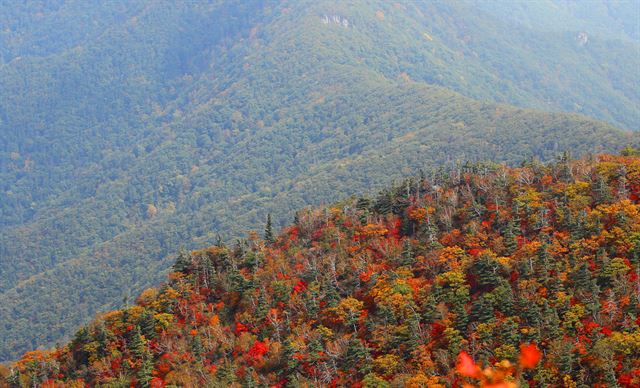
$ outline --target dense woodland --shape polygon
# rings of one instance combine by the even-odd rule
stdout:
[[[532,162],[514,168],[492,163],[471,163],[409,179],[375,196],[349,199],[330,206],[298,211],[292,224],[276,234],[269,216],[262,239],[253,234],[228,246],[221,241],[210,248],[180,253],[166,284],[143,291],[132,305],[100,315],[95,321],[79,330],[70,342],[51,351],[31,351],[1,373],[9,386],[107,386],[111,387],[220,386],[256,387],[277,386],[443,387],[467,384],[490,387],[539,386],[588,387],[631,387],[640,385],[640,153],[626,148],[622,156],[600,155],[574,161],[566,155],[550,165]]]
[[[302,206],[331,203],[351,195],[375,191],[420,169],[450,168],[465,160],[490,160],[514,164],[531,159],[547,161],[568,149],[575,155],[616,151],[639,140],[627,131],[638,128],[638,39],[623,3],[590,5],[586,11],[563,1],[540,7],[507,2],[495,8],[469,2],[309,1],[218,0],[193,2],[56,0],[0,3],[0,197],[0,360],[12,360],[24,351],[64,340],[97,312],[120,307],[124,298],[162,280],[181,246],[191,249],[215,243],[218,235],[228,242],[261,225],[269,212],[280,227]],[[590,34],[586,45],[577,38],[583,30]],[[562,23],[547,16],[562,15]]]

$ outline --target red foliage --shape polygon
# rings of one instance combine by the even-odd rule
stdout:
[[[481,250],[482,249],[475,248],[471,248],[473,249],[469,249],[468,253],[472,256],[478,256],[480,254]]]
[[[445,326],[441,324],[436,322],[431,325],[431,335],[433,338],[437,338],[440,337],[446,328]]]
[[[299,233],[299,231],[298,227],[294,226],[292,226],[289,230],[289,239],[292,241],[297,241]]]
[[[591,334],[593,331],[600,328],[600,325],[592,321],[589,321],[583,325],[584,330],[587,334]]]
[[[476,377],[479,375],[480,369],[475,363],[471,356],[467,352],[462,351],[458,356],[456,365],[456,369],[462,376],[469,377]]]
[[[389,228],[388,237],[391,238],[400,239],[400,235],[401,221],[402,220],[398,219],[394,222],[394,226],[390,229]]]
[[[155,377],[149,382],[149,386],[152,388],[161,388],[165,387],[166,383],[160,378],[159,377]]]
[[[364,271],[366,272],[361,272],[359,275],[360,281],[365,283],[368,282],[371,277],[371,275],[374,273],[371,271]]]
[[[525,368],[529,368],[530,369],[535,367],[540,360],[542,356],[541,352],[536,345],[537,344],[532,343],[527,345],[521,345],[520,348],[521,351],[519,361],[521,366]]]
[[[246,357],[249,364],[254,365],[260,362],[265,354],[269,352],[268,345],[265,343],[260,341],[256,341],[247,353]]]
[[[553,204],[560,193],[571,193],[566,182],[553,182],[558,173],[551,167],[540,173],[526,167],[511,174],[510,187],[491,184],[492,176],[470,177],[470,185],[487,184],[477,199],[490,211],[482,221],[468,216],[470,203],[462,196],[448,230],[424,233],[427,220],[438,222],[443,201],[428,194],[412,200],[404,212],[417,226],[400,239],[401,219],[383,214],[337,211],[331,218],[311,212],[300,216],[304,231],[294,225],[285,230],[275,245],[267,242],[249,245],[262,259],[257,267],[248,266],[235,251],[220,247],[211,248],[212,256],[222,252],[239,265],[240,274],[255,287],[241,292],[230,282],[206,288],[197,270],[171,277],[169,287],[157,291],[156,301],[147,300],[140,307],[158,317],[158,331],[146,348],[154,359],[151,387],[162,387],[184,374],[198,375],[201,383],[216,374],[217,366],[231,366],[240,378],[260,379],[265,386],[282,387],[286,382],[276,360],[288,359],[287,366],[303,381],[321,381],[328,386],[362,386],[366,374],[357,368],[368,367],[377,380],[406,381],[408,386],[441,383],[450,386],[468,386],[514,388],[518,382],[540,385],[539,376],[545,376],[544,384],[551,386],[570,385],[584,375],[593,386],[606,386],[601,366],[613,359],[615,378],[622,387],[640,387],[638,361],[613,345],[625,339],[632,326],[625,311],[633,307],[637,274],[629,259],[640,220],[640,208],[621,197],[592,208],[593,200],[570,203],[569,210],[584,213],[587,226],[578,226],[586,237],[575,239],[571,229],[559,221],[567,215]],[[140,324],[140,314],[108,314],[101,324],[88,326],[88,339],[49,353],[39,351],[26,354],[17,365],[23,376],[38,376],[47,385],[76,384],[77,352],[80,348],[89,353],[84,371],[88,386],[95,386],[121,374],[135,385],[142,360],[127,348],[130,331]],[[531,342],[531,323],[521,315],[520,306],[563,306],[578,311],[592,300],[598,300],[605,327],[593,321],[592,314],[558,314],[557,330],[537,332],[540,347]],[[491,255],[494,275],[509,294],[494,292],[494,303],[485,307],[496,319],[479,333],[474,303],[487,290],[478,286],[481,272],[475,270],[479,255]],[[624,260],[626,276],[585,293],[571,274],[584,263],[589,263],[590,279],[599,279],[608,266],[599,251]],[[518,363],[505,362],[494,356],[486,367],[475,363],[468,349],[492,352],[505,343],[502,335],[488,335],[488,328],[494,333],[511,332],[521,344]],[[352,365],[337,365],[329,371],[327,361],[344,351],[354,338],[363,343],[372,355]],[[563,342],[576,360],[576,368],[568,375],[558,374],[558,356],[543,357],[542,348],[554,354],[554,341]],[[519,249],[507,258],[500,240],[505,222],[520,219]],[[576,171],[576,191],[588,196],[590,176],[603,173],[580,166]],[[462,346],[453,370],[438,366],[440,355],[450,353],[453,344]],[[426,341],[409,354],[410,339],[394,335],[408,330],[417,330]],[[108,334],[106,357],[93,346],[99,333],[95,327],[104,327]],[[544,245],[550,253],[547,273],[533,259]],[[188,345],[198,337],[206,351],[197,358]],[[546,228],[536,228],[539,209],[547,209]],[[608,335],[606,358],[593,343]],[[348,296],[364,303],[357,311],[341,301]],[[404,243],[410,246],[415,259],[408,263],[403,260]],[[460,193],[458,182],[444,182],[445,192]],[[255,295],[258,289],[267,291],[268,297],[256,304]],[[524,187],[517,183],[519,171],[532,182]],[[640,183],[640,157],[635,167],[628,166]],[[517,216],[510,210],[515,202],[525,202]],[[501,303],[507,295],[512,297],[511,312]],[[546,322],[555,317],[546,309],[539,314]],[[619,185],[615,178],[606,178],[614,193]],[[310,288],[321,290],[305,299],[295,295],[309,293]],[[600,169],[610,177],[614,167],[605,164]],[[550,287],[549,276],[558,281],[560,288]],[[460,312],[467,312],[468,322],[458,320]],[[51,369],[49,361],[56,361],[61,368]],[[302,279],[314,279],[313,288]],[[522,271],[535,263],[533,271]],[[349,312],[347,325],[343,313]],[[547,181],[543,188],[540,177]]]
[[[121,363],[121,358],[116,358],[112,360],[110,364],[112,371],[117,372],[119,369],[120,371]]]
[[[161,362],[158,362],[156,368],[159,373],[163,375],[167,373],[171,370],[171,365],[168,363],[163,361],[159,361]]]
[[[307,287],[307,283],[302,280],[299,280],[293,289],[293,294],[297,294],[303,292]]]
[[[238,335],[244,332],[248,332],[249,330],[249,328],[245,325],[239,322],[236,322],[235,329],[235,334]]]

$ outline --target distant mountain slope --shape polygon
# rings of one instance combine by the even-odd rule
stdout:
[[[214,242],[219,232],[226,240],[260,226],[268,210],[281,222],[301,206],[320,203],[379,187],[416,170],[464,160],[492,159],[516,164],[526,158],[551,159],[567,149],[577,154],[617,150],[639,141],[637,136],[586,116],[519,109],[495,101],[559,111],[577,95],[592,106],[587,112],[615,123],[635,123],[629,104],[637,104],[637,73],[624,71],[637,60],[625,48],[630,42],[615,41],[578,47],[571,36],[543,35],[552,38],[538,49],[528,44],[545,40],[535,30],[514,34],[466,8],[431,3],[414,8],[386,3],[217,1],[209,3],[120,3],[110,16],[84,37],[72,37],[50,51],[35,44],[47,35],[30,27],[10,34],[17,43],[3,56],[13,58],[0,67],[0,322],[0,360],[58,340],[99,310],[120,305],[123,296],[157,281],[180,245],[191,247]],[[515,73],[545,75],[555,59],[554,74],[568,82],[532,82]],[[52,20],[72,20],[82,3],[66,3]],[[624,54],[606,72],[593,64],[617,49]],[[473,40],[465,38],[465,30],[473,31]]]
[[[587,6],[584,2],[560,0],[514,1],[505,0],[479,1],[475,0],[473,5],[514,25],[520,25],[537,30],[552,31],[581,31],[596,35],[619,39],[640,41],[640,24],[637,17],[640,12],[640,6],[636,0],[591,0]]]
[[[67,385],[156,387],[337,386],[442,388],[471,383],[470,387],[581,386],[637,387],[640,383],[640,178],[640,156],[601,155],[581,160],[561,160],[552,164],[529,163],[514,169],[490,163],[469,164],[409,179],[374,196],[347,199],[327,207],[297,211],[295,221],[276,236],[267,226],[263,240],[254,235],[229,246],[222,244],[178,255],[167,283],[143,291],[133,305],[99,315],[93,322],[79,330],[70,342],[51,351],[30,351],[9,368],[0,369],[0,378],[14,387]]]

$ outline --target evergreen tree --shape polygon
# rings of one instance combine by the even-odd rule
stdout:
[[[295,357],[296,351],[289,339],[285,339],[283,347],[283,359],[286,364],[284,368],[282,368],[282,373],[289,383],[295,381],[295,376],[299,363],[298,359]],[[288,383],[287,386],[291,386]]]
[[[361,211],[368,211],[371,207],[371,200],[367,197],[359,197],[356,203],[356,208]]]
[[[181,249],[175,262],[172,268],[174,272],[180,272],[185,273],[190,269],[191,265],[191,258],[189,254],[183,249]]]
[[[415,253],[414,255],[412,244],[409,238],[405,238],[403,245],[403,249],[400,262],[400,265],[405,266],[410,266],[414,264],[415,262]]]
[[[141,315],[139,324],[142,335],[146,338],[149,339],[155,338],[157,334],[156,331],[156,320],[151,312],[146,308]]]
[[[130,352],[135,358],[140,359],[145,355],[146,350],[146,344],[141,334],[140,326],[136,325],[132,333],[130,340],[128,344],[128,348]]]
[[[151,355],[147,352],[144,356],[142,363],[136,375],[139,386],[145,388],[149,387],[149,383],[153,378],[153,363]]]
[[[594,186],[594,203],[599,204],[609,203],[613,200],[613,196],[612,191],[604,177],[602,175],[598,174],[595,181]]]
[[[267,315],[269,311],[270,306],[267,300],[265,288],[262,288],[258,296],[257,304],[255,312],[255,316],[258,321],[264,320]]]
[[[369,351],[359,338],[351,337],[347,345],[342,364],[345,367],[344,372],[352,372],[353,369],[363,374],[370,372],[371,364],[365,361],[371,357]]]
[[[224,242],[220,234],[218,234],[220,233],[216,234],[216,239],[215,246],[219,247],[224,248],[225,246]]]
[[[540,274],[545,285],[547,285],[549,280],[549,274],[552,258],[548,251],[548,246],[546,242],[543,242],[540,246],[537,253],[536,260],[536,267]]]
[[[497,272],[499,268],[499,264],[490,256],[485,254],[478,258],[475,262],[472,267],[472,273],[476,275],[478,279],[478,286],[483,289],[488,290],[493,289],[497,285],[499,276]]]
[[[503,235],[505,249],[507,255],[512,255],[516,250],[518,246],[516,232],[516,228],[515,224],[512,220],[508,222]]]
[[[71,349],[73,349],[73,358],[77,365],[87,365],[88,363],[89,353],[83,348],[90,340],[90,336],[89,329],[85,326],[80,329],[76,334],[74,338],[71,343]]]
[[[267,216],[266,224],[264,234],[264,238],[266,242],[271,243],[275,242],[275,239],[273,231],[272,222],[272,218],[271,213],[268,213]]]
[[[189,343],[190,350],[193,355],[195,355],[195,359],[201,360],[203,355],[205,351],[200,337],[199,335],[193,335],[195,336],[191,336]]]
[[[109,334],[105,328],[104,323],[100,322],[96,327],[94,337],[95,340],[98,344],[98,348],[96,349],[96,353],[99,357],[104,358],[107,354],[107,343],[109,339]]]
[[[392,212],[393,200],[393,194],[389,191],[385,191],[380,194],[376,200],[374,207],[374,211],[379,214],[384,215],[388,214]]]
[[[519,329],[518,318],[514,317],[507,317],[499,326],[498,335],[500,339],[500,344],[510,344],[516,347],[520,344]]]
[[[436,307],[438,303],[436,298],[433,293],[429,293],[425,300],[423,305],[422,316],[425,323],[431,323],[435,321],[437,317],[437,311]]]
[[[509,316],[514,314],[516,310],[515,307],[515,299],[512,287],[510,285],[507,280],[503,278],[498,278],[498,285],[492,292],[494,299],[494,305],[496,309],[505,315]]]
[[[494,308],[491,299],[486,296],[486,293],[478,297],[472,304],[470,316],[469,317],[472,322],[476,321],[479,322],[486,322],[494,318]]]

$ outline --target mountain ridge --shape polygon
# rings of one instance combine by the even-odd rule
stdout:
[[[465,383],[486,388],[499,383],[509,386],[568,384],[636,386],[640,380],[637,343],[640,339],[640,296],[635,288],[640,272],[640,160],[637,150],[625,149],[624,156],[598,155],[576,161],[566,157],[548,165],[532,162],[511,168],[486,161],[426,172],[385,189],[373,197],[353,197],[328,206],[297,211],[294,222],[276,235],[268,222],[262,240],[254,233],[230,246],[221,242],[208,248],[180,253],[165,284],[141,292],[135,304],[102,314],[77,332],[71,341],[52,350],[28,352],[9,369],[0,369],[9,386],[74,384],[167,387],[171,386],[316,385],[321,386],[442,387]]]
[[[526,110],[473,100],[449,89],[495,100],[527,94],[512,81],[489,82],[501,65],[464,60],[487,44],[465,42],[460,32],[487,27],[457,26],[455,11],[477,22],[466,7],[453,11],[440,3],[406,11],[383,2],[338,4],[330,2],[252,2],[226,1],[198,5],[159,3],[142,9],[118,10],[107,34],[77,48],[72,34],[61,50],[4,64],[0,73],[3,94],[0,106],[0,142],[0,263],[0,319],[8,324],[0,328],[0,359],[56,340],[104,306],[116,307],[125,292],[120,287],[134,287],[133,293],[158,280],[156,272],[147,273],[148,266],[168,268],[171,255],[182,245],[193,247],[213,243],[221,232],[227,240],[259,225],[269,211],[279,226],[299,207],[333,200],[377,188],[416,169],[459,160],[480,160],[491,157],[514,164],[528,158],[551,159],[567,149],[578,155],[590,152],[613,152],[638,142],[638,136],[580,115]],[[585,49],[589,65],[603,53],[596,35]],[[602,69],[584,66],[576,74],[594,74],[594,85],[604,85]],[[504,51],[503,61],[508,64],[524,50],[517,43]],[[611,68],[630,89],[638,82],[636,76]],[[352,24],[324,23],[323,16],[337,14]],[[427,33],[435,41],[433,51],[425,49],[425,26],[436,26]],[[561,88],[543,92],[568,98],[574,92]],[[550,45],[554,50],[570,45],[571,39]],[[621,57],[620,63],[633,67],[634,58]],[[490,38],[504,36],[500,31],[485,30]],[[103,268],[112,268],[111,279],[107,279]],[[613,103],[629,106],[622,100],[612,96]],[[527,70],[540,72],[535,61]],[[87,311],[74,310],[74,306],[89,306]],[[543,93],[531,87],[527,93]]]

